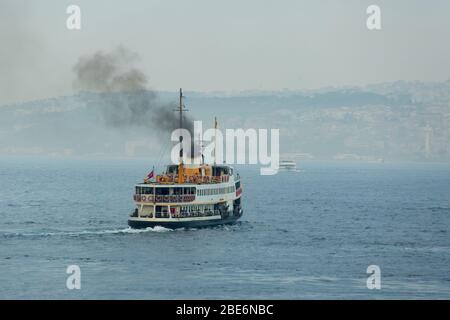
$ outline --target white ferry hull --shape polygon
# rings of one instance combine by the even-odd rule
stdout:
[[[202,217],[194,218],[177,218],[155,219],[150,218],[130,217],[128,221],[128,225],[132,228],[139,229],[159,226],[171,229],[188,228],[198,228],[211,227],[221,225],[234,224],[242,215],[243,211],[241,210],[238,215],[229,214],[231,215],[223,218],[219,216],[215,217],[210,217],[206,218]]]

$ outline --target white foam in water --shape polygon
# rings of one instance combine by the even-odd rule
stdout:
[[[142,229],[134,229],[129,227],[121,230],[112,230],[115,231],[119,231],[116,233],[134,233],[153,232],[162,232],[175,231],[172,229],[167,228],[160,226],[156,226],[154,227],[149,227]]]
[[[164,232],[175,231],[174,230],[160,226],[156,226],[154,227],[149,227],[141,229],[133,229],[129,227],[123,229],[101,230],[93,230],[91,231],[87,230],[75,232],[58,232],[36,233],[18,233],[4,234],[7,236],[31,236],[29,237],[36,236],[69,236],[90,235],[94,235],[117,234],[135,234],[149,232],[155,232],[160,233]]]
[[[129,233],[131,234],[149,232],[165,232],[172,231],[174,230],[170,229],[160,226],[156,226],[154,227],[149,227],[141,229],[134,229],[129,227],[124,229],[110,230],[97,231],[91,232],[87,231],[87,232],[82,234],[112,234]]]

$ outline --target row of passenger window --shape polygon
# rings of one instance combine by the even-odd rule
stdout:
[[[172,188],[164,187],[157,187],[155,191],[153,187],[136,187],[136,194],[143,194],[170,195],[194,195],[195,193],[195,188],[193,187],[170,187]]]
[[[231,193],[235,192],[235,188],[234,186],[230,186],[230,187],[219,188],[211,189],[197,190],[197,195],[200,196],[216,195],[221,194]]]
[[[210,205],[200,205],[182,206],[181,208],[181,212],[202,212],[210,210],[210,211],[214,210],[214,205],[208,204]]]

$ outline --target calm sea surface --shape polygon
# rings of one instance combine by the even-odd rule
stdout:
[[[283,172],[273,176],[260,176],[258,168],[244,168],[240,170],[244,191],[244,214],[240,222],[233,226],[193,230],[171,230],[160,228],[138,231],[127,228],[127,217],[133,208],[133,185],[144,177],[153,164],[143,160],[97,160],[54,158],[24,158],[2,157],[0,161],[0,298],[39,298],[86,299],[131,298],[135,299],[212,298],[264,298],[313,299],[450,298],[450,169],[449,165],[413,164],[365,164],[300,162],[300,172]],[[81,267],[81,290],[66,289],[66,267],[75,264]],[[381,268],[381,290],[370,290],[366,288],[367,267],[374,264]]]

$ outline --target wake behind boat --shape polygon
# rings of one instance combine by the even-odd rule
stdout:
[[[153,170],[145,181],[136,185],[134,197],[136,208],[128,220],[129,226],[133,228],[143,228],[160,226],[172,229],[181,228],[193,228],[235,223],[243,214],[241,203],[242,191],[240,177],[230,165],[211,165],[203,163],[194,165],[187,165],[182,162],[182,148],[180,154],[180,163],[176,165],[168,165],[165,172],[154,177]],[[180,124],[182,120],[183,105],[183,96],[180,88]]]

